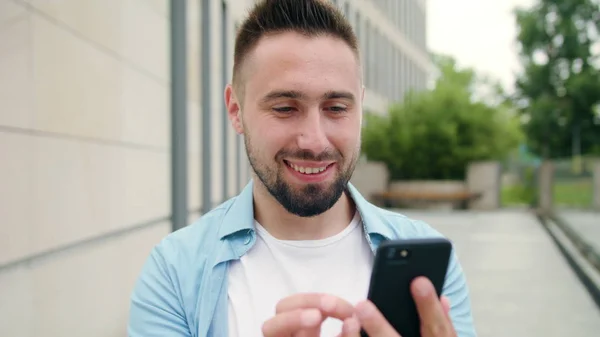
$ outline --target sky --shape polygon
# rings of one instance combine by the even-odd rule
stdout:
[[[512,9],[516,6],[530,7],[535,0],[427,0],[427,35],[429,48],[434,52],[448,54],[456,58],[458,65],[472,67],[477,71],[490,76],[501,82],[507,90],[511,91],[514,86],[515,73],[520,69],[516,47],[516,26]]]

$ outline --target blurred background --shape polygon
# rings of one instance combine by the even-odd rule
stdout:
[[[600,5],[598,0],[337,0],[333,2],[349,20],[359,38],[367,92],[364,105],[363,155],[352,181],[372,202],[428,222],[455,241],[472,293],[473,311],[480,336],[596,336],[600,328],[600,42]],[[205,212],[237,194],[250,177],[243,141],[229,126],[223,103],[223,88],[231,76],[234,36],[253,0],[0,0],[0,336],[126,336],[130,291],[151,248],[169,233],[189,224]]]

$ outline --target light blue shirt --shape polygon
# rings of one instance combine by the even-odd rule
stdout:
[[[252,183],[251,181],[238,196],[227,201],[203,216],[194,223],[167,236],[153,249],[145,264],[132,294],[128,331],[129,337],[182,337],[186,336],[201,337],[226,337],[228,327],[227,276],[229,262],[240,259],[255,243]],[[362,219],[364,231],[373,253],[383,240],[431,237],[441,237],[440,233],[423,222],[410,219],[400,214],[378,208],[362,197],[350,183],[348,189]],[[442,294],[451,301],[451,317],[459,337],[475,337],[468,289],[460,263],[453,251]]]

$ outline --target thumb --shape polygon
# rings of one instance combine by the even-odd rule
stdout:
[[[450,310],[451,306],[450,301],[446,296],[441,296],[441,304],[444,312],[447,318],[450,320]]]

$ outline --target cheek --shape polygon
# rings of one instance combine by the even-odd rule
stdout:
[[[353,156],[354,157],[356,152],[359,147],[360,141],[356,135],[353,135],[346,138],[340,140],[340,146],[339,148],[342,152],[346,160],[350,160]]]
[[[361,134],[361,130],[360,125],[355,125],[348,123],[344,125],[339,125],[333,126],[330,130],[329,139],[333,145],[341,152],[346,156],[354,152],[360,143]]]
[[[288,144],[286,140],[290,138],[290,132],[285,132],[284,128],[278,127],[270,127],[266,125],[268,123],[256,123],[265,127],[260,127],[252,128],[251,135],[251,145],[255,153],[260,153],[260,155],[265,157],[274,158],[277,153]]]

